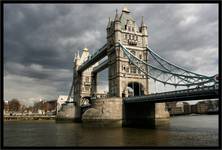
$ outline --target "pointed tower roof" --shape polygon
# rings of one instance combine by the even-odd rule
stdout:
[[[144,23],[144,17],[142,15],[141,26],[142,27],[146,26]]]
[[[131,13],[128,9],[127,7],[124,7],[121,14],[120,18],[121,26],[122,29],[125,29],[125,24],[126,26],[128,20],[129,21],[135,22],[135,20],[131,14]],[[135,24],[137,27],[136,23]]]
[[[75,62],[76,58],[76,53],[74,53],[74,57],[73,62]]]
[[[80,59],[79,50],[78,50],[77,54],[77,58],[75,59]]]
[[[109,16],[108,25],[107,23],[107,28],[110,28],[111,26],[111,20]]]
[[[118,10],[116,8],[116,13],[114,21],[119,21]]]

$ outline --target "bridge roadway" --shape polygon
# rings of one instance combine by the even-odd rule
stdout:
[[[208,99],[219,98],[219,91],[218,86],[210,86],[208,87],[197,88],[182,90],[174,91],[159,93],[152,94],[141,96],[136,96],[124,98],[124,103],[132,103],[149,102],[157,102],[155,103],[161,102],[165,102],[180,101],[199,100],[204,99]]]

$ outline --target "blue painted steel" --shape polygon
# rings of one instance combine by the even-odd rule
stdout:
[[[149,77],[164,84],[172,85],[177,87],[178,86],[194,87],[194,86],[198,87],[203,86],[210,86],[215,84],[214,76],[210,76],[210,77],[194,73],[177,66],[167,61],[152,51],[151,49],[147,48],[151,55],[148,56],[153,56],[156,62],[162,66],[162,68],[159,68],[151,64],[140,59],[129,51],[128,49],[119,42],[116,46],[120,46],[125,54],[128,58],[131,64],[135,65],[137,68],[139,70]],[[171,71],[173,67],[174,71]],[[174,78],[174,81],[171,79]]]

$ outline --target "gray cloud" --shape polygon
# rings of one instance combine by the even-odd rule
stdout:
[[[40,97],[49,98],[55,98],[60,94],[67,94],[72,80],[72,62],[74,54],[77,50],[88,47],[92,53],[106,42],[106,26],[108,21],[108,17],[114,18],[116,7],[120,11],[124,5],[127,5],[139,26],[141,21],[141,16],[144,16],[145,22],[148,26],[149,32],[149,45],[158,53],[172,62],[195,72],[212,75],[218,72],[218,6],[215,4],[193,4],[191,5],[185,4],[116,4],[52,4],[5,4],[4,8],[4,94],[6,101],[16,96],[26,101],[32,101]],[[104,85],[107,73],[100,74],[102,86]],[[31,85],[35,90],[28,91]]]

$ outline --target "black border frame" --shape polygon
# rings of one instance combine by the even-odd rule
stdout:
[[[136,1],[132,0],[126,0],[128,1],[120,0],[116,1],[106,0],[91,0],[93,1],[87,0],[34,0],[2,0],[1,2],[0,0],[1,6],[1,39],[1,54],[0,52],[1,60],[1,72],[0,70],[1,76],[1,81],[0,79],[1,87],[1,101],[0,105],[1,109],[1,125],[0,123],[1,131],[0,129],[1,137],[0,143],[1,145],[1,149],[90,149],[114,149],[118,148],[123,149],[173,149],[194,149],[192,148],[199,149],[221,149],[221,113],[222,115],[221,106],[221,84],[222,80],[221,71],[222,68],[221,63],[221,48],[222,50],[221,43],[221,16],[222,18],[221,13],[222,4],[221,6],[222,1],[218,0],[180,0],[182,1],[174,0],[146,0],[148,1],[140,0]],[[17,3],[33,3],[38,4],[42,3],[47,4],[52,3],[56,4],[65,3],[72,3],[76,4],[81,3],[81,4],[88,3],[92,4],[95,3],[145,3],[165,3],[163,4],[170,3],[214,3],[218,4],[218,18],[219,16],[218,25],[219,36],[218,40],[219,52],[218,51],[219,57],[219,70],[218,68],[219,74],[219,118],[218,122],[219,126],[218,146],[200,147],[194,146],[196,147],[187,146],[189,147],[173,146],[160,146],[156,147],[152,146],[144,146],[122,147],[117,146],[113,147],[95,147],[89,147],[85,146],[81,147],[69,147],[71,146],[65,147],[46,147],[42,146],[34,147],[27,146],[29,147],[19,146],[20,147],[4,146],[3,140],[4,141],[3,133],[4,131],[4,118],[3,114],[4,100],[3,102],[4,96],[4,73],[3,75],[4,67],[4,61],[3,63],[4,52],[4,4],[14,4]]]

